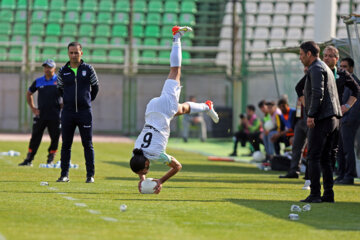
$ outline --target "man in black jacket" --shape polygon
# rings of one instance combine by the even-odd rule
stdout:
[[[339,123],[339,118],[342,116],[340,104],[338,97],[337,89],[334,75],[329,67],[319,59],[319,54],[320,50],[317,44],[312,41],[301,43],[300,50],[300,59],[304,66],[308,68],[304,89],[305,111],[307,116],[308,136],[308,149],[309,175],[311,182],[311,193],[307,198],[300,201],[313,203],[328,202],[334,202],[333,181],[333,171],[330,156],[331,147],[338,131]],[[322,171],[323,177],[323,182],[324,192],[321,198],[321,193],[320,176]]]
[[[94,151],[92,141],[92,119],[91,102],[95,99],[99,89],[98,80],[96,73],[92,66],[85,63],[81,58],[83,54],[81,44],[77,42],[71,42],[68,46],[68,54],[70,61],[65,64],[59,71],[58,76],[58,90],[63,97],[64,105],[61,118],[62,132],[62,140],[63,140],[61,152],[61,175],[57,182],[69,182],[68,174],[71,156],[71,148],[76,127],[78,127],[80,133],[82,144],[84,148],[84,152],[86,163],[87,176],[86,183],[93,183],[95,171],[94,162]]]

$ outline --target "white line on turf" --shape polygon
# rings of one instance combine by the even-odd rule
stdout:
[[[88,212],[92,214],[101,214],[101,212],[96,210],[88,209],[87,210]]]
[[[66,198],[65,199],[73,201],[78,200],[69,196],[65,196],[62,198]]]
[[[6,239],[0,232],[0,240],[6,240]]]
[[[111,222],[118,222],[118,220],[114,218],[108,217],[101,217],[103,220]]]
[[[84,203],[75,203],[76,206],[82,207],[86,207],[88,206]]]
[[[68,193],[61,192],[57,192],[57,194],[62,195],[64,195]]]
[[[57,188],[53,187],[49,187],[49,190],[53,190],[54,191],[59,190]]]

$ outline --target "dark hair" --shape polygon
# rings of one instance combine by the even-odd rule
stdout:
[[[247,109],[254,111],[255,111],[255,106],[251,104],[249,104],[248,106],[247,104]]]
[[[259,109],[260,108],[264,106],[266,102],[265,100],[261,100],[258,104]]]
[[[354,60],[352,58],[348,57],[341,59],[341,61],[346,61],[348,63],[349,67],[352,67],[353,69],[354,65]]]
[[[313,56],[318,57],[319,55],[320,49],[318,45],[313,41],[306,41],[308,42],[303,42],[300,46],[301,49],[306,53],[310,51],[312,55]]]
[[[280,100],[279,98],[278,105],[278,106],[283,105],[283,104],[288,105],[288,100],[285,98],[281,98]]]
[[[276,105],[275,102],[276,101],[268,100],[270,101],[266,101],[265,104],[268,106],[272,106]]]
[[[82,47],[80,43],[78,42],[70,42],[68,45],[68,51],[70,47],[75,47],[79,46],[81,51],[82,49]]]
[[[130,160],[130,166],[132,170],[132,171],[136,173],[145,168],[145,163],[147,159],[144,155],[142,149],[137,149],[136,147],[133,151],[133,156]]]

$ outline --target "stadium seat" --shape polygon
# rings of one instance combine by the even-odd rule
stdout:
[[[81,24],[87,24],[85,23],[92,24],[96,23],[96,19],[95,14],[94,12],[82,12],[81,17]]]
[[[84,45],[88,44],[92,44],[92,39],[89,37],[80,37],[78,40],[78,42]]]
[[[133,24],[141,24],[141,25],[145,24],[145,17],[144,13],[140,13],[136,12],[135,14],[134,12],[133,19]]]
[[[304,31],[304,37],[303,35],[304,40],[312,40],[314,37],[314,29],[312,28],[306,28]]]
[[[267,26],[265,27],[269,26],[270,22],[271,24],[271,19],[270,15],[259,15],[257,18],[257,26]]]
[[[11,40],[12,43],[25,43],[25,36],[23,35],[12,35]]]
[[[14,12],[11,10],[0,10],[0,22],[1,24],[5,22],[13,22],[14,20]]]
[[[97,63],[103,63],[107,62],[107,57],[106,50],[102,49],[96,49],[92,51],[92,62]]]
[[[82,8],[83,11],[90,11],[94,12],[98,10],[98,8],[97,1],[91,0],[84,0]],[[120,0],[119,2],[121,2]]]
[[[134,45],[132,46],[138,46],[142,45],[142,41],[141,38],[133,38],[132,44]]]
[[[273,26],[280,26],[278,27],[283,26],[283,27],[287,26],[287,17],[284,15],[276,15],[275,17],[274,15],[273,22]]]
[[[66,9],[65,2],[64,0],[51,0],[50,5],[50,10],[53,11],[64,11]]]
[[[133,35],[134,37],[138,37],[140,38],[144,37],[144,33],[143,26],[139,25],[134,25],[133,28]]]
[[[115,37],[128,37],[128,27],[124,25],[114,25],[112,29],[112,36]]]
[[[112,16],[110,12],[100,12],[97,17],[97,23],[100,24],[111,24],[112,22]]]
[[[78,24],[79,22],[79,13],[76,11],[66,11],[64,19],[64,23],[74,24]]]
[[[116,37],[112,37],[110,41],[110,44],[113,45],[124,45],[125,43],[125,42],[124,38]]]
[[[99,7],[99,11],[107,12],[111,12],[114,11],[114,7],[113,2],[112,0],[100,0]]]
[[[144,45],[149,46],[158,46],[158,40],[155,38],[146,38],[144,41]]]
[[[0,61],[5,61],[7,58],[7,49],[3,46],[1,46],[0,49]]]
[[[152,0],[154,1],[150,1],[148,7],[148,12],[151,13],[162,13],[163,11],[163,4],[161,0]]]
[[[178,25],[178,19],[177,14],[173,13],[164,13],[163,18],[163,24],[174,25]]]
[[[169,61],[170,57],[170,51],[161,51],[159,52],[158,63],[161,64],[169,64],[170,60]]]
[[[278,14],[288,14],[289,12],[289,4],[287,3],[282,2],[278,2],[278,4],[277,2],[275,6],[275,10],[274,12]]]
[[[181,14],[180,17],[179,21],[181,25],[187,25],[194,26],[196,24],[195,20],[195,16],[193,14],[189,13],[183,13],[185,14]]]
[[[273,39],[281,40],[285,38],[286,37],[285,28],[275,28],[277,27],[271,29],[271,33],[270,38]]]
[[[34,11],[32,15],[31,22],[34,23],[46,23],[47,21],[47,15],[46,11],[38,10],[36,11]]]
[[[146,24],[149,24],[160,25],[161,21],[161,18],[160,13],[148,13],[147,16],[146,20]]]
[[[160,36],[160,30],[159,26],[155,25],[147,25],[145,29],[145,35],[147,38],[150,37],[159,38]]]
[[[26,22],[27,18],[27,12],[24,10],[17,10],[15,16],[15,21],[18,22]]]
[[[59,38],[55,36],[46,36],[44,40],[45,43],[58,43],[59,42]]]
[[[129,12],[130,10],[130,8],[129,1],[116,1],[115,7],[115,11],[118,12]]]
[[[164,12],[171,13],[178,13],[179,11],[179,5],[177,1],[166,1],[165,4],[164,8]]]
[[[181,6],[181,11],[179,12],[184,13],[196,13],[197,11],[196,5],[195,2],[190,0],[191,1],[186,0],[188,1],[182,1]]]
[[[3,46],[8,46],[9,44],[8,45],[9,40],[9,36],[7,35],[0,35],[0,40],[1,44],[0,45]]]
[[[48,17],[48,23],[63,23],[63,16],[62,12],[58,11],[50,11]]]
[[[102,25],[97,25],[96,28],[95,32],[95,36],[100,37],[110,37],[111,34],[110,27],[109,25],[101,24]]]
[[[75,0],[67,0],[66,5],[66,11],[80,11],[81,9],[81,1]]]
[[[146,0],[136,0],[134,1],[133,10],[134,12],[138,12],[145,13],[147,11],[147,7]]]
[[[79,30],[78,34],[79,36],[83,36],[92,37],[94,35],[93,26],[94,25],[86,24],[81,24]]]
[[[118,12],[114,14],[113,23],[114,24],[122,24],[126,25],[129,24],[129,14],[125,12]]]
[[[153,64],[157,63],[157,55],[155,50],[144,50],[141,55],[140,63],[147,64]]]
[[[260,2],[258,12],[260,14],[271,14],[273,11],[273,3],[269,2]]]
[[[296,40],[300,40],[302,37],[302,33],[300,28],[289,28],[287,34],[287,39]]]
[[[66,36],[62,36],[60,40],[60,43],[68,45],[66,44],[69,44],[71,42],[75,41],[75,38],[74,37]]]
[[[124,61],[124,55],[123,50],[117,49],[111,49],[109,52],[109,61],[115,63],[123,63]]]
[[[9,9],[14,10],[16,7],[16,0],[2,0],[1,3],[1,9]]]
[[[250,14],[254,14],[257,13],[257,6],[256,2],[247,2],[246,5],[246,13]]]
[[[30,36],[30,43],[35,44],[41,43],[42,41],[42,37],[37,35],[32,35],[34,36]]]
[[[33,5],[33,9],[38,10],[47,10],[49,8],[48,1],[49,0],[34,0]]]
[[[299,3],[293,3],[291,7],[291,14],[305,14],[306,10],[305,4],[303,3],[297,2]]]
[[[172,45],[172,39],[170,38],[163,38],[162,40],[161,38],[160,45],[160,46],[165,47],[165,46],[167,47],[171,47]]]
[[[1,23],[0,34],[9,35],[11,34],[12,29],[12,25],[9,23]]]
[[[294,15],[290,16],[288,25],[291,27],[300,27],[304,25],[304,17],[300,15]]]
[[[172,30],[171,32],[172,26],[170,25],[166,25],[162,27],[161,32],[161,37],[164,38],[168,37],[168,38],[172,39]],[[188,33],[186,34],[183,36],[188,35]]]
[[[26,24],[24,23],[15,23],[14,25],[12,34],[17,35],[25,35],[26,33]]]
[[[63,48],[61,49],[60,50],[58,56],[58,61],[64,62],[68,62],[69,61],[68,52],[67,48]]]
[[[43,36],[44,34],[44,25],[41,23],[32,23],[30,27],[30,35],[33,36]]]
[[[59,24],[53,23],[49,23],[51,24],[47,24],[46,29],[46,35],[53,36],[60,36],[61,32],[61,29]]]
[[[107,44],[105,45],[109,44],[108,39],[105,37],[96,37],[94,40],[94,44],[100,44],[98,45],[102,44],[100,45]]]
[[[192,41],[189,39],[182,39],[181,41],[181,45],[185,47],[191,47],[192,45]]]
[[[191,63],[191,56],[189,52],[185,51],[183,51],[182,54],[182,63],[185,65],[187,65]]]
[[[73,37],[77,36],[77,26],[74,24],[70,24],[70,23],[68,24],[64,24],[62,31],[62,35],[65,36],[75,36]]]
[[[18,0],[17,2],[16,9],[19,10],[26,10],[27,8],[27,4],[28,0]]]
[[[45,48],[44,48],[42,52],[41,57],[43,59],[42,61],[46,59],[52,59],[56,61],[58,60],[57,57],[57,49],[53,47],[47,47]]]
[[[12,46],[14,47],[11,47],[8,53],[8,60],[11,61],[22,61],[23,57],[21,56],[23,56],[22,51],[22,47],[18,47]]]

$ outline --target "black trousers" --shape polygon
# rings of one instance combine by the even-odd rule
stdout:
[[[51,141],[50,145],[48,149],[48,152],[57,150],[59,141],[60,133],[60,119],[52,120],[45,120],[41,118],[37,117],[34,117],[33,119],[32,134],[29,145],[29,149],[31,152],[31,158],[33,158],[37,152],[41,142],[45,128],[47,128]]]
[[[86,162],[87,177],[93,177],[95,173],[94,158],[94,152],[92,140],[92,114],[90,109],[77,112],[71,112],[63,110],[61,118],[62,130],[62,142],[63,140],[61,151],[61,176],[68,176],[69,172],[69,168],[71,156],[71,149],[73,141],[75,130],[77,126],[80,133],[82,143],[84,150],[84,154]]]
[[[302,154],[306,141],[308,128],[306,124],[306,118],[305,118],[298,120],[295,126],[294,131],[294,138],[292,148],[292,156],[290,168],[289,173],[300,173],[301,158]]]
[[[316,121],[315,122],[315,127],[308,130],[308,154],[307,156],[309,172],[309,177],[311,181],[311,195],[320,196],[321,194],[320,176],[322,171],[323,181],[324,195],[329,195],[333,194],[333,169],[332,165],[331,154],[332,146],[338,134],[339,128],[339,121],[336,117],[332,117]]]
[[[235,133],[234,138],[235,136],[234,149],[234,153],[238,152],[237,151],[237,146],[239,141],[240,142],[242,147],[245,147],[248,140],[253,147],[255,152],[260,150],[259,144],[260,146],[260,132],[250,133],[246,133],[243,131],[239,131]]]

